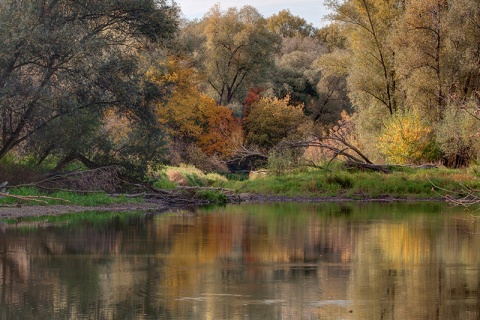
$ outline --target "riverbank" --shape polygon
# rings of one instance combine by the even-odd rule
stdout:
[[[177,205],[160,200],[148,200],[138,203],[119,203],[113,204],[92,206],[72,205],[60,205],[56,204],[52,205],[16,205],[0,207],[0,220],[11,219],[17,219],[47,216],[57,216],[75,213],[98,212],[128,212],[139,211],[147,213],[158,214],[168,211],[189,207],[183,204]],[[422,201],[444,201],[440,198],[409,199],[407,198],[383,197],[356,199],[341,197],[294,197],[251,194],[238,194],[238,200],[234,203],[256,203],[279,202],[377,202],[399,202]]]
[[[280,174],[264,174],[239,180],[231,177],[210,178],[194,172],[175,172],[175,178],[184,177],[183,181],[190,181],[186,186],[174,181],[158,181],[154,186],[129,194],[119,193],[114,196],[103,193],[78,194],[65,192],[49,193],[37,193],[38,189],[10,189],[11,193],[26,197],[37,196],[39,200],[49,204],[39,205],[33,202],[5,198],[0,205],[0,219],[38,216],[57,215],[80,212],[115,212],[138,211],[158,213],[180,207],[197,206],[205,204],[216,204],[254,202],[330,202],[349,201],[364,202],[379,201],[383,202],[402,201],[444,201],[446,196],[464,197],[475,190],[480,190],[480,185],[476,168],[450,170],[444,168],[418,169],[396,168],[389,174],[356,170],[343,170],[339,167],[334,170],[305,170]],[[56,201],[49,198],[56,197]]]

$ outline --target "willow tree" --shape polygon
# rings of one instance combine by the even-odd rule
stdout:
[[[331,15],[332,19],[341,22],[346,25],[348,44],[351,54],[348,82],[352,103],[360,109],[374,108],[377,115],[381,118],[385,115],[392,115],[398,110],[399,106],[397,87],[397,77],[394,64],[395,58],[395,53],[390,44],[389,39],[394,20],[402,9],[398,1],[390,0],[385,1],[375,0],[349,0],[345,1],[331,0],[326,3],[335,12]]]
[[[346,67],[348,95],[353,106],[358,115],[356,118],[359,141],[362,149],[372,160],[377,161],[381,160],[377,147],[377,138],[383,125],[384,120],[392,116],[402,109],[402,96],[398,86],[398,77],[395,67],[396,52],[391,45],[390,39],[395,20],[403,10],[401,2],[393,0],[349,0],[343,1],[331,0],[327,2],[333,13],[330,17],[342,26],[342,32],[346,35],[347,41],[346,48],[348,55],[342,54],[341,58],[349,59],[343,63]]]
[[[62,118],[69,118],[67,123],[76,122],[74,117],[83,115],[86,110],[91,110],[101,117],[103,107],[113,107],[146,120],[144,92],[145,86],[141,84],[142,77],[138,69],[139,62],[138,53],[150,43],[163,43],[173,37],[177,26],[177,7],[164,1],[144,0],[99,0],[87,1],[45,0],[41,1],[1,1],[0,6],[0,39],[2,43],[0,50],[0,158],[4,157],[9,151],[49,126],[62,127]],[[57,134],[51,131],[42,138],[49,138],[54,145],[56,136],[63,135],[66,130],[59,130]],[[72,136],[84,133],[67,130]]]
[[[279,36],[267,29],[265,20],[256,9],[250,6],[245,6],[240,9],[230,8],[223,12],[218,4],[212,8],[204,18],[206,41],[204,67],[204,71],[207,76],[207,81],[218,105],[227,105],[235,99],[242,101],[248,87],[259,82],[273,64],[273,54],[277,49],[280,41]]]
[[[392,38],[392,43],[396,48],[396,65],[402,89],[405,94],[405,104],[407,108],[415,109],[432,122],[438,121],[441,117],[446,104],[446,98],[450,80],[446,44],[448,40],[448,27],[446,23],[448,15],[448,6],[446,0],[428,0],[420,1],[406,0],[405,5],[405,12],[398,20]]]
[[[467,100],[478,93],[480,89],[480,2],[475,0],[451,0],[448,17],[445,21],[449,32],[449,41],[445,44],[449,54],[448,63],[457,71],[456,82],[455,86],[457,91],[456,94],[463,100]]]

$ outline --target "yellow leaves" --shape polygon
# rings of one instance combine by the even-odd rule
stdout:
[[[378,139],[380,151],[384,154],[387,161],[393,163],[405,164],[408,163],[417,163],[424,160],[427,150],[431,142],[431,135],[432,129],[422,120],[417,112],[407,112],[391,117],[385,124],[385,126]]]

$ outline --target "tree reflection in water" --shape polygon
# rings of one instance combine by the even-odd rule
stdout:
[[[461,214],[445,215],[446,207],[436,203],[351,204],[324,203],[312,204],[284,203],[244,205],[186,211],[169,215],[147,216],[138,214],[102,219],[102,224],[87,219],[79,223],[48,224],[37,223],[3,227],[0,236],[1,260],[0,319],[41,319],[64,318],[91,319],[236,319],[252,318],[279,319],[475,319],[479,317],[479,296],[480,236],[476,225],[467,220],[453,218]]]

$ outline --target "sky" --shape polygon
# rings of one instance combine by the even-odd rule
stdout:
[[[239,8],[245,5],[250,5],[254,7],[266,18],[284,9],[289,9],[291,13],[304,19],[309,23],[312,23],[314,27],[320,27],[326,24],[326,21],[322,18],[329,13],[323,4],[323,0],[245,0],[225,0],[221,1],[217,0],[174,0],[181,8],[184,17],[190,20],[197,18],[202,18],[205,13],[216,4],[220,3],[222,9],[226,9],[230,7],[235,7]]]

